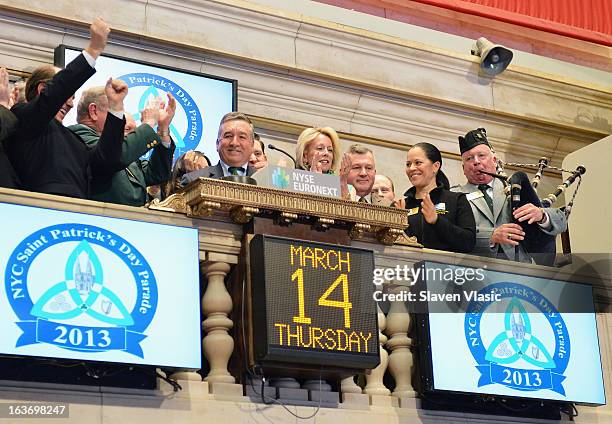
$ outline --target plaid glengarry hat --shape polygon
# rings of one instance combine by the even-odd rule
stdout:
[[[491,147],[488,141],[485,128],[478,128],[478,129],[470,131],[464,137],[460,136],[458,137],[460,148],[461,155],[462,154],[481,144],[484,144],[491,148]]]

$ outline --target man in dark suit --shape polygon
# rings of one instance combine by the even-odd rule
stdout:
[[[11,106],[8,72],[4,68],[0,68],[0,187],[14,188],[18,188],[19,184],[17,175],[10,162],[4,150],[4,140],[8,138],[14,131],[17,125],[17,119],[13,113],[9,110]]]
[[[110,28],[102,19],[96,18],[90,26],[90,43],[63,71],[47,66],[35,68],[26,84],[26,102],[15,104],[11,110],[19,120],[15,134],[4,143],[8,156],[19,176],[24,189],[37,192],[81,198],[87,198],[90,192],[90,185],[97,180],[109,179],[115,172],[123,168],[120,160],[124,126],[123,101],[129,89],[125,81],[108,79],[105,90],[109,103],[109,113],[98,144],[92,149],[62,124],[63,119],[72,107],[74,94],[95,72],[95,61],[105,48]]]
[[[553,236],[562,232],[567,228],[567,221],[564,213],[557,208],[541,208],[531,203],[527,203],[513,211],[509,202],[503,190],[503,183],[498,179],[479,171],[496,173],[496,164],[497,160],[488,141],[484,127],[467,133],[465,137],[459,137],[460,149],[462,155],[463,171],[469,183],[452,190],[465,193],[470,204],[475,218],[477,231],[477,242],[473,253],[481,256],[500,257],[514,260],[517,253],[519,262],[532,262],[532,255],[524,247],[525,232],[519,223],[525,223],[532,224],[538,228],[541,233]],[[551,252],[539,251],[538,259],[547,258]]]
[[[201,177],[219,179],[228,176],[250,176],[257,170],[248,163],[254,148],[254,130],[253,125],[249,118],[244,114],[239,112],[230,112],[223,117],[220,123],[216,145],[220,160],[216,165],[204,168],[185,174],[181,181],[181,185],[184,186]]]

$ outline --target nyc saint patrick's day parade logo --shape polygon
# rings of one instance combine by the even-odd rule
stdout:
[[[479,291],[483,293],[495,292],[500,294],[506,310],[502,313],[487,311],[493,302],[471,301],[465,315],[464,329],[466,341],[480,375],[477,385],[479,387],[493,384],[507,387],[520,393],[550,390],[565,396],[565,390],[562,384],[565,379],[564,373],[568,365],[571,351],[570,337],[565,323],[561,315],[550,301],[536,291],[526,286],[511,282],[503,282],[490,285]]]
[[[22,240],[14,249],[8,260],[5,272],[5,289],[8,300],[18,319],[16,324],[22,332],[16,343],[17,348],[28,345],[45,344],[76,351],[89,352],[124,351],[144,359],[144,354],[140,342],[147,337],[146,330],[155,315],[158,299],[156,279],[150,266],[143,255],[128,241],[116,234],[103,228],[77,223],[65,223],[40,229]]]

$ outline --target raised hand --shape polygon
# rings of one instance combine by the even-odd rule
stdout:
[[[19,88],[16,84],[15,84],[10,95],[9,102],[9,107],[11,107],[18,102],[20,89]]]
[[[350,193],[348,187],[348,177],[351,167],[352,162],[349,153],[344,153],[341,163],[339,173],[340,180],[341,186],[341,194],[342,198],[346,199],[350,199]]]
[[[9,76],[7,70],[4,68],[0,68],[0,105],[1,105],[7,108],[11,107],[10,103],[11,91],[9,85]]]
[[[141,122],[144,124],[148,124],[151,128],[155,128],[158,124],[160,117],[159,98],[152,98],[147,101],[143,110],[140,111],[141,115]]]
[[[436,212],[435,207],[428,192],[423,198],[422,201],[421,211],[426,222],[432,225],[436,223],[438,218],[438,214]]]
[[[110,31],[110,28],[106,22],[101,18],[97,17],[90,26],[90,40],[89,44],[85,50],[95,59],[97,59],[104,49],[105,49]]]
[[[320,162],[320,161],[325,154],[326,156],[326,152],[317,150],[314,150],[310,159],[310,171],[313,172],[318,173],[322,173],[322,166]]]
[[[175,114],[176,110],[176,101],[171,93],[167,93],[168,101],[166,105],[164,102],[160,102],[159,107],[159,111],[158,132],[162,133],[169,133],[170,124]]]
[[[109,103],[109,110],[119,112],[124,110],[123,102],[128,92],[128,87],[126,83],[122,80],[117,79],[109,78],[106,84],[105,89],[105,93],[108,99]]]

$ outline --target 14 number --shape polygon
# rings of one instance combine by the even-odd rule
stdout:
[[[344,312],[344,324],[345,328],[350,328],[351,324],[350,315],[350,311],[352,304],[349,300],[349,286],[347,274],[341,273],[338,277],[328,288],[318,300],[318,305],[323,306],[342,308]],[[305,316],[304,285],[304,273],[302,268],[298,268],[291,276],[291,281],[297,281],[298,289],[298,311],[299,315],[293,317],[293,322],[301,324],[311,324],[311,318]],[[327,299],[331,294],[339,285],[342,285],[342,301]]]

